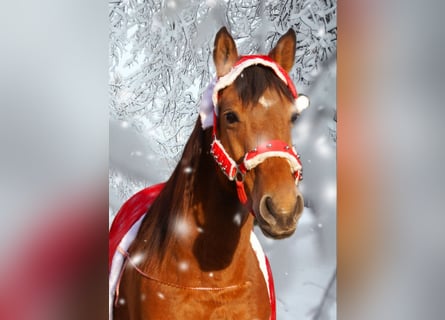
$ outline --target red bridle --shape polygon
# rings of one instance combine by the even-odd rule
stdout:
[[[247,67],[253,65],[260,64],[271,68],[277,75],[289,88],[296,101],[297,97],[297,92],[288,74],[275,62],[267,56],[253,55],[255,56],[244,56],[237,62],[229,73],[218,79],[213,91],[213,103],[214,107],[213,114],[213,141],[211,145],[211,152],[216,162],[227,177],[231,181],[235,180],[239,199],[242,204],[247,204],[247,197],[244,186],[244,181],[246,173],[269,158],[274,157],[282,158],[289,161],[291,172],[295,177],[297,184],[302,178],[302,166],[300,158],[295,149],[284,142],[280,140],[271,140],[259,145],[245,154],[242,161],[238,163],[230,157],[221,143],[217,138],[217,116],[218,94],[219,91],[232,83],[241,73]]]

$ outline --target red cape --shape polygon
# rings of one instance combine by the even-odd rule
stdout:
[[[113,259],[115,256],[117,248],[121,242],[125,235],[127,235],[136,222],[141,219],[156,198],[162,190],[166,183],[161,183],[147,188],[140,191],[127,200],[115,216],[109,232],[109,272],[110,274],[113,266]],[[260,255],[264,255],[264,263],[266,270],[262,270],[268,285],[270,302],[271,304],[271,313],[270,320],[276,320],[276,303],[274,285],[271,268],[268,259],[264,254],[258,240],[255,239],[256,245],[254,245],[251,238],[252,245],[259,259]],[[113,301],[115,284],[111,276],[110,279],[110,299],[109,304],[110,320],[112,319],[112,305]],[[262,262],[259,261],[261,267]]]

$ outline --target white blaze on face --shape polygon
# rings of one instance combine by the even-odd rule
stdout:
[[[267,109],[272,106],[275,102],[276,101],[267,97],[265,96],[267,95],[262,95],[259,99],[258,101],[260,105]]]

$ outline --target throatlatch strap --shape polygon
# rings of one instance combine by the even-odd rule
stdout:
[[[247,202],[247,197],[244,186],[244,181],[240,180],[236,180],[236,184],[238,197],[241,203],[241,204],[245,205]]]

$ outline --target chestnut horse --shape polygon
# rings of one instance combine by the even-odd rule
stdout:
[[[118,284],[118,298],[112,310],[114,319],[274,319],[271,310],[272,298],[257,256],[251,243],[252,232],[255,218],[264,235],[277,239],[288,237],[293,234],[303,210],[303,198],[296,185],[301,178],[301,164],[291,141],[291,128],[301,110],[297,102],[297,94],[288,74],[294,62],[296,43],[295,32],[291,29],[282,37],[268,55],[239,56],[234,40],[224,27],[216,34],[213,56],[218,78],[212,92],[210,111],[204,107],[184,150],[182,157],[169,180],[164,184],[142,220],[136,237],[124,253],[126,258]]]

